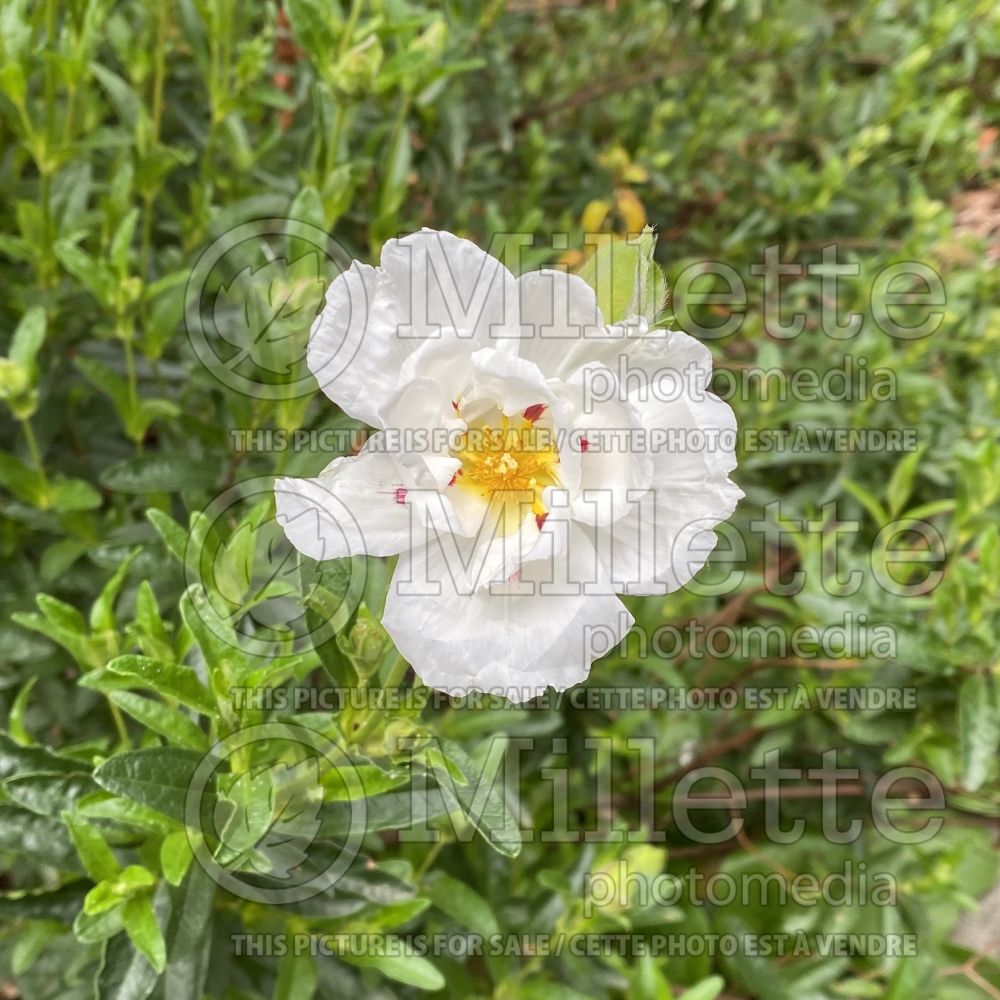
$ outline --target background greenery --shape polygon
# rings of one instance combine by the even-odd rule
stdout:
[[[957,915],[994,884],[1000,799],[998,410],[997,131],[1000,15],[992,2],[547,2],[353,3],[288,0],[285,20],[272,3],[226,0],[2,0],[0,7],[0,325],[6,358],[0,363],[2,693],[0,963],[6,996],[330,997],[345,995],[556,997],[968,998],[1000,995],[1000,962],[948,943]],[[305,600],[316,617],[345,587],[341,568],[286,574],[268,588],[268,503],[249,500],[213,526],[197,514],[226,486],[278,471],[314,475],[329,457],[307,452],[236,451],[230,428],[349,427],[324,396],[256,401],[224,387],[196,358],[181,321],[186,274],[212,238],[245,220],[292,215],[331,231],[353,256],[374,261],[384,238],[430,224],[487,243],[495,231],[538,234],[532,266],[557,260],[549,235],[655,224],[668,279],[698,259],[721,258],[743,273],[775,242],[786,260],[810,261],[833,238],[864,266],[863,278],[843,284],[841,306],[867,316],[857,338],[838,342],[819,331],[816,283],[787,283],[784,304],[808,314],[807,332],[790,342],[766,337],[756,293],[736,334],[712,341],[719,367],[838,368],[847,352],[896,372],[896,400],[796,403],[752,394],[734,402],[741,428],[918,427],[919,453],[742,453],[737,479],[748,495],[733,520],[750,549],[739,593],[686,593],[631,602],[641,624],[838,624],[848,609],[899,629],[891,661],[851,648],[834,663],[763,650],[751,657],[663,659],[633,646],[596,664],[590,684],[916,686],[915,711],[849,712],[832,709],[653,711],[439,708],[297,716],[365,761],[379,817],[353,876],[320,903],[268,908],[217,892],[191,860],[175,792],[195,750],[266,715],[232,703],[232,682],[268,687],[394,680],[376,621],[388,573],[374,561],[338,640],[279,657],[255,656],[253,602]],[[569,807],[583,829],[596,827],[595,771],[611,772],[611,821],[636,827],[639,777],[628,737],[656,738],[656,816],[667,817],[677,779],[694,763],[720,763],[743,775],[774,747],[790,766],[811,766],[832,746],[869,780],[896,763],[930,767],[949,791],[945,829],[925,846],[889,845],[870,830],[849,848],[823,841],[817,801],[785,801],[783,814],[807,819],[808,837],[781,849],[762,839],[763,803],[752,803],[744,839],[713,849],[687,842],[668,822],[665,845],[544,843],[486,847],[490,824],[504,820],[500,800],[460,839],[448,821],[442,846],[400,843],[394,834],[411,778],[426,774],[428,810],[443,812],[434,776],[474,774],[495,735],[536,737],[520,789],[537,831],[552,820],[545,769],[569,763]],[[919,958],[456,958],[236,957],[230,935],[253,931],[775,932],[797,930],[919,931]],[[619,858],[633,871],[832,872],[851,859],[899,878],[898,906],[617,906],[586,916],[584,875],[613,870]],[[821,585],[820,535],[794,529],[781,540],[782,565],[807,567],[805,589],[784,598],[767,591],[761,535],[748,527],[776,497],[786,518],[816,518],[827,501],[862,528],[841,542],[847,563],[869,571],[880,526],[900,514],[929,518],[947,541],[944,581],[920,597],[892,598],[870,579],[853,598],[832,598]],[[921,259],[941,272],[949,298],[942,328],[923,341],[893,341],[870,322],[870,277],[888,262]],[[444,754],[393,755],[391,736],[437,736]],[[329,787],[319,842],[337,845],[344,804]],[[598,761],[583,742],[594,735],[612,739],[612,759]],[[214,612],[238,645],[239,655],[204,624]],[[184,570],[189,530],[202,557]],[[271,744],[263,763],[289,752]]]

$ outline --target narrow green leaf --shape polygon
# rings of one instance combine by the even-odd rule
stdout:
[[[141,893],[127,899],[122,908],[122,917],[125,930],[135,947],[144,954],[158,974],[162,972],[166,963],[166,950],[165,941],[154,911],[151,894]]]
[[[201,585],[193,585],[183,595],[180,602],[180,610],[182,619],[194,638],[211,670],[220,672],[223,685],[226,689],[240,679],[247,666],[246,657],[240,650],[233,624],[217,612]]]
[[[25,746],[17,743],[6,733],[0,732],[0,781],[16,774],[20,777],[33,773],[60,773],[65,774],[87,770],[79,762],[57,755],[47,748],[39,746]]]
[[[160,848],[160,863],[164,878],[170,885],[179,886],[183,880],[193,858],[193,855],[186,830],[175,830],[165,837]]]
[[[100,476],[101,484],[107,489],[125,494],[175,493],[190,489],[197,490],[211,487],[219,475],[218,465],[186,455],[154,452],[121,460],[105,469]]]
[[[108,698],[148,729],[159,734],[175,745],[196,750],[203,750],[207,748],[207,735],[189,718],[181,712],[169,708],[160,702],[129,691],[113,691],[108,693]]]
[[[30,370],[34,369],[37,356],[44,342],[46,333],[46,314],[43,306],[34,306],[25,313],[14,332],[8,354],[10,359]]]
[[[154,991],[158,975],[144,956],[135,948],[124,933],[120,933],[106,941],[103,961],[95,983],[96,997],[100,1000],[144,1000]]]
[[[62,818],[68,829],[78,855],[88,876],[96,882],[116,880],[120,874],[121,868],[100,831],[93,825],[78,817],[66,812]]]
[[[463,926],[486,938],[500,934],[500,927],[496,917],[486,900],[466,884],[440,871],[431,873],[423,882],[421,888],[437,908]]]
[[[38,680],[37,675],[29,679],[20,689],[10,709],[8,725],[12,738],[23,746],[30,744],[32,740],[30,735],[24,727],[24,714],[32,692]]]
[[[982,674],[973,674],[964,681],[959,693],[958,724],[962,755],[963,773],[962,783],[967,790],[974,791],[979,789],[997,763],[1000,747],[1000,705],[998,701],[997,685],[993,679]]]
[[[117,627],[114,611],[114,604],[123,585],[130,565],[139,551],[134,549],[122,562],[120,566],[105,585],[90,611],[90,627],[92,631],[115,631]]]
[[[171,663],[133,654],[127,654],[111,660],[107,667],[108,671],[126,680],[133,686],[155,691],[166,698],[173,699],[206,715],[215,717],[217,713],[212,695],[202,683],[193,668],[183,664]]]
[[[715,1000],[725,987],[725,981],[719,976],[714,975],[702,980],[682,993],[683,1000]]]
[[[189,865],[180,893],[174,901],[167,932],[167,965],[164,975],[164,995],[172,1000],[201,1000],[210,963],[212,943],[212,911],[216,885],[199,864]]]
[[[433,991],[441,989],[445,984],[445,979],[430,961],[414,953],[407,953],[410,949],[398,940],[391,948],[385,948],[393,954],[370,954],[360,955],[344,954],[340,956],[345,961],[356,966],[374,968],[390,979],[424,990]]]
[[[145,515],[163,540],[169,552],[183,565],[187,543],[187,535],[183,528],[167,514],[156,508],[148,508]]]
[[[272,1000],[311,1000],[315,992],[317,983],[317,973],[315,959],[307,954],[297,955],[291,949],[279,960],[277,978]]]
[[[43,816],[58,817],[63,810],[73,808],[79,799],[95,790],[94,783],[89,774],[23,774],[7,779],[6,788],[11,799],[23,807]]]

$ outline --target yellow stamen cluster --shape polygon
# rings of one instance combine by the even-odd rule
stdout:
[[[454,481],[455,485],[474,492],[488,501],[497,516],[501,518],[504,534],[518,530],[527,505],[538,520],[544,518],[547,512],[542,499],[545,487],[558,484],[558,453],[550,431],[536,427],[532,420],[499,414],[499,427],[482,421],[470,424],[454,454],[463,463]]]

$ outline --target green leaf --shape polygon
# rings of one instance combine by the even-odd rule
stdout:
[[[8,803],[0,803],[0,851],[10,852],[52,866],[61,871],[76,872],[82,870],[65,827],[57,818],[39,815]]]
[[[96,996],[103,1000],[144,1000],[153,992],[159,976],[146,958],[134,948],[129,939],[123,932],[106,941],[103,962],[96,982]]]
[[[63,267],[89,291],[99,303],[107,308],[113,308],[115,295],[116,279],[107,264],[97,259],[68,240],[57,240],[53,246],[53,251]]]
[[[378,219],[380,223],[393,217],[405,199],[408,188],[408,181],[412,156],[412,138],[404,107],[390,131],[388,147],[383,156],[384,167],[381,173],[381,185],[378,197]]]
[[[17,743],[7,734],[0,731],[0,782],[16,774],[21,777],[34,773],[56,773],[67,774],[86,770],[85,766],[74,760],[59,756],[46,748],[38,746],[25,746]]]
[[[52,919],[64,925],[71,924],[75,916],[81,910],[85,893],[83,880],[78,880],[54,889],[28,890],[18,890],[0,893],[0,919],[8,920],[19,919]]]
[[[73,565],[91,546],[86,542],[75,538],[64,538],[49,546],[42,555],[41,564],[41,574],[43,582],[47,584],[59,578],[70,569]]]
[[[193,855],[186,830],[175,830],[165,837],[160,848],[160,863],[164,878],[170,885],[177,886],[181,884],[193,858]]]
[[[682,995],[682,1000],[715,1000],[725,987],[725,981],[719,976],[713,975],[688,988]]]
[[[95,790],[91,777],[86,774],[21,774],[7,780],[6,789],[12,800],[38,814],[52,817],[59,816],[64,809],[72,809],[80,798]]]
[[[311,1000],[315,992],[317,983],[317,973],[315,960],[309,954],[297,955],[293,950],[289,950],[279,960],[277,978],[273,994],[273,1000]]]
[[[96,882],[105,881],[115,881],[122,870],[100,831],[93,825],[84,820],[69,813],[63,813],[62,818],[68,829],[78,855],[88,876]]]
[[[107,698],[150,730],[157,733],[176,745],[197,750],[207,749],[207,736],[194,722],[181,712],[172,709],[155,700],[127,691],[111,691]]]
[[[164,970],[166,962],[166,945],[153,906],[151,894],[143,893],[130,897],[123,905],[122,916],[125,929],[134,946],[145,955],[156,972],[160,973]]]
[[[84,901],[84,905],[73,921],[73,933],[82,944],[103,942],[122,931],[121,900],[112,894],[107,883],[101,883],[88,893]]]
[[[995,768],[1000,748],[1000,703],[998,699],[997,685],[993,678],[980,674],[973,674],[964,681],[959,693],[958,724],[962,756],[963,777],[961,782],[967,790],[972,791],[979,789],[990,773],[991,768]]]
[[[187,792],[193,776],[203,755],[192,750],[169,747],[157,747],[122,753],[108,759],[94,772],[94,779],[102,788],[131,799],[178,821],[183,823]]]
[[[518,1000],[594,1000],[590,995],[582,993],[563,984],[548,979],[534,978],[525,982],[517,994]]]
[[[226,689],[239,682],[247,666],[247,659],[240,649],[232,623],[217,612],[201,585],[192,585],[181,597],[180,610],[183,621],[198,645],[210,670],[219,673],[221,686]]]
[[[20,689],[11,706],[8,721],[8,725],[12,738],[23,746],[30,744],[33,740],[25,727],[23,719],[31,694],[38,680],[38,676],[32,676]]]
[[[295,37],[306,51],[317,68],[321,68],[334,60],[338,38],[340,18],[334,6],[321,0],[287,0],[286,9]]]
[[[144,114],[144,109],[139,97],[130,85],[118,75],[103,65],[94,62],[89,65],[91,72],[104,89],[120,120],[130,128],[134,128]]]
[[[371,832],[388,829],[398,829],[422,823],[445,816],[462,808],[452,799],[446,799],[439,788],[431,787],[424,789],[389,792],[372,797],[365,802],[365,830]],[[322,826],[320,835],[325,838],[343,838],[349,833],[355,820],[353,808],[348,801],[326,802],[321,809]]]
[[[895,467],[886,487],[886,494],[890,515],[894,517],[900,514],[903,510],[912,490],[913,480],[923,455],[926,450],[926,446],[922,446],[906,454],[900,462]]]
[[[46,314],[43,306],[34,306],[25,313],[14,332],[8,354],[9,358],[30,371],[34,370],[36,359],[45,339],[46,333]]]
[[[845,478],[840,481],[846,492],[855,498],[867,511],[871,516],[874,523],[880,527],[890,520],[889,515],[885,508],[875,496],[860,485],[849,479]]]
[[[87,633],[86,624],[82,616],[75,608],[45,594],[40,594],[35,599],[43,614],[16,612],[11,616],[12,620],[23,627],[39,632],[64,647],[84,670],[100,666],[105,656]]]
[[[60,923],[53,921],[31,921],[20,934],[14,947],[11,958],[11,970],[15,976],[21,976],[31,968],[49,942],[65,933],[65,929]]]
[[[173,831],[175,824],[158,812],[130,799],[109,794],[105,791],[99,790],[78,801],[76,815],[90,819],[108,820],[118,824],[125,824],[163,836]]]
[[[125,276],[128,272],[128,254],[134,238],[136,227],[139,217],[139,209],[134,207],[123,217],[112,238],[109,249],[109,259],[120,275]]]
[[[400,939],[387,939],[387,943],[392,945],[383,950],[393,953],[379,955],[373,954],[355,955],[346,953],[339,956],[345,961],[356,966],[374,968],[389,978],[420,989],[431,991],[440,990],[445,984],[445,978],[428,960],[412,952],[411,948]]]
[[[127,421],[134,408],[127,379],[103,363],[85,356],[79,356],[74,359],[74,365],[90,383],[110,398],[123,421]]]
[[[146,516],[165,543],[169,552],[183,565],[185,560],[185,552],[187,545],[187,535],[183,528],[167,514],[156,508],[148,508],[146,512]]]
[[[319,815],[323,792],[316,759],[310,756],[295,763],[276,761],[245,771],[221,789],[214,822],[227,853],[240,858],[239,868],[252,867],[256,872],[285,879],[306,860],[308,850],[320,829]]]
[[[84,511],[99,508],[102,503],[102,497],[98,489],[85,480],[60,478],[56,480],[51,484],[49,492],[49,502],[52,509],[61,512]]]
[[[440,745],[449,765],[457,766],[466,780],[462,783],[455,783],[448,767],[435,767],[435,774],[446,801],[457,800],[469,820],[493,849],[509,857],[516,857],[521,851],[521,839],[517,824],[506,802],[501,768],[502,756],[495,752],[500,749],[500,742],[488,741],[487,747],[491,755],[481,768],[457,743],[447,741]]]
[[[630,997],[634,996],[636,1000],[674,1000],[674,995],[669,983],[661,970],[662,962],[649,954],[644,954],[639,957],[632,972],[630,986]]]
[[[107,667],[108,671],[128,681],[131,686],[152,690],[166,698],[175,700],[207,716],[216,717],[217,713],[212,695],[201,682],[193,668],[183,664],[171,663],[133,654],[126,654],[111,660]]]
[[[488,903],[476,892],[464,883],[438,870],[428,876],[422,884],[421,890],[433,903],[441,911],[463,926],[486,938],[500,934],[500,926]]]
[[[929,977],[934,975],[933,961],[926,955],[911,956],[907,961],[899,961],[896,965],[883,993],[876,994],[884,1000],[910,1000],[923,994]]]
[[[141,633],[139,640],[145,654],[154,660],[159,658],[161,663],[172,656],[172,650],[166,627],[160,614],[159,607],[151,585],[148,580],[143,580],[137,590],[135,600],[135,621]]]
[[[129,567],[139,551],[134,549],[127,556],[102,589],[100,594],[93,604],[90,611],[90,627],[93,632],[106,631],[112,632],[116,630],[117,624],[114,614],[114,605],[124,583]]]
[[[217,479],[219,472],[218,465],[187,455],[156,452],[125,459],[106,468],[100,476],[101,485],[115,492],[131,494],[160,493],[175,493],[187,490],[199,490],[210,487]]]
[[[174,900],[167,932],[167,965],[164,975],[164,996],[170,998],[201,998],[204,994],[204,987],[209,967],[212,945],[212,911],[216,885],[199,864],[192,864],[189,868],[178,896]]]
[[[26,465],[12,455],[0,452],[0,485],[7,489],[22,501],[37,506],[41,502],[44,492],[43,483],[37,472]]]
[[[48,621],[57,626],[68,631],[86,634],[87,628],[84,618],[76,608],[49,595],[39,594],[36,598],[36,603]]]
[[[608,238],[602,241],[577,273],[595,290],[599,307],[607,323],[618,323],[629,317],[643,317],[652,325],[664,303],[666,287],[662,272],[653,259],[657,236],[648,225],[637,238],[631,236],[628,240]]]

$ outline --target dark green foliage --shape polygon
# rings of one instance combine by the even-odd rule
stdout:
[[[990,1],[729,2],[287,0],[284,15],[263,0],[0,0],[0,704],[0,988],[26,998],[280,998],[443,995],[458,997],[825,1000],[874,997],[961,1000],[1000,995],[1000,962],[949,942],[958,916],[995,884],[1000,788],[1000,296],[997,134],[1000,15]],[[245,368],[272,390],[255,398],[226,385],[203,365],[183,314],[189,273],[219,235],[260,218],[293,219],[332,234],[348,255],[373,262],[386,238],[431,225],[503,251],[494,233],[534,235],[522,265],[576,264],[584,229],[654,226],[679,326],[739,327],[712,340],[718,392],[729,395],[743,434],[736,480],[748,493],[698,583],[667,598],[629,599],[642,633],[596,664],[587,687],[551,706],[448,705],[404,675],[378,620],[390,572],[385,560],[277,560],[269,477],[315,474],[346,447],[247,446],[255,433],[356,430],[320,392],[283,390],[295,379],[266,337]],[[784,826],[802,818],[805,836],[788,846],[764,837],[766,795],[751,794],[739,840],[696,843],[671,819],[678,783],[694,764],[724,766],[759,792],[748,772],[777,750],[783,767],[815,768],[829,749],[859,775],[840,803],[839,822],[864,821],[855,843],[830,843],[816,797],[780,796]],[[436,954],[419,950],[417,934],[591,941],[578,935],[770,936],[833,932],[919,936],[918,956],[791,954]],[[894,880],[895,900],[703,902],[699,891],[665,903],[619,894],[627,877],[857,874],[861,864]],[[216,281],[221,313],[302,337],[325,280],[293,231],[288,260]],[[838,283],[838,315],[860,314],[861,331],[842,339],[821,331],[818,279],[783,279],[781,319],[804,314],[804,331],[784,340],[765,322],[762,279],[749,269],[776,243],[783,262],[815,263],[831,241],[860,273]],[[904,765],[932,771],[945,791],[942,831],[924,843],[893,843],[876,830],[869,809],[878,776]],[[887,335],[870,291],[887,266],[917,260],[940,275],[947,297],[937,330],[920,340]],[[198,851],[269,889],[300,863],[321,874],[350,837],[361,802],[367,826],[355,859],[329,891],[278,906],[242,898],[204,872]],[[741,692],[734,706],[622,707],[584,700],[590,689]],[[366,955],[335,937],[323,953],[245,952],[245,935],[374,934],[394,947]],[[690,264],[722,260],[744,278],[748,302],[730,307],[691,304]],[[775,382],[744,377],[754,367],[773,373],[847,371],[853,394],[778,395]],[[206,748],[265,722],[280,726],[225,759],[192,811],[186,798]],[[822,434],[837,427],[915,432],[910,450],[824,448]],[[310,772],[282,724],[340,749],[351,769]],[[850,709],[827,699],[835,689],[911,691],[912,705]],[[864,617],[895,640],[824,647],[824,631]],[[398,690],[416,698],[380,705],[316,701],[333,687]],[[902,597],[881,577],[898,548],[932,551],[932,564],[895,564],[895,583],[940,577]],[[558,779],[571,830],[632,830],[632,840],[544,839],[559,823]],[[861,573],[852,594],[828,573],[833,518],[857,523],[836,542],[839,573]],[[522,765],[509,797],[493,777],[499,739]],[[931,524],[936,541],[881,531],[900,518]],[[859,390],[862,369],[889,372],[889,398]],[[729,635],[766,627],[753,647],[725,648]],[[210,820],[227,831],[225,850],[196,831]],[[656,741],[652,775],[630,738]],[[405,837],[408,826],[441,831],[438,844]],[[314,841],[302,858],[289,828]],[[595,876],[617,891],[597,903]],[[784,703],[749,698],[788,688]],[[926,810],[895,821],[923,827]],[[272,317],[274,294],[295,292]],[[779,585],[803,569],[798,592]]]

